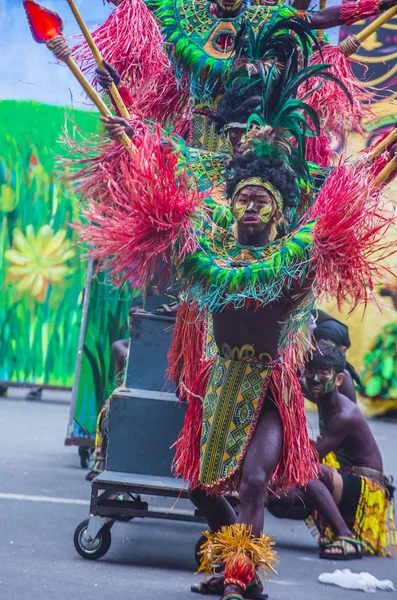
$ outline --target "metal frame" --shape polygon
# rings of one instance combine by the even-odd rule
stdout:
[[[141,500],[141,495],[153,497],[174,498],[188,500],[188,491],[182,481],[171,477],[154,477],[149,475],[133,474],[105,471],[91,482],[90,518],[86,536],[87,541],[93,540],[104,526],[111,526],[117,520],[127,520],[134,517],[144,518],[146,517],[187,522],[205,523],[206,521],[203,515],[196,509],[188,510],[174,508],[163,510],[159,507],[151,508],[149,502]],[[238,498],[231,494],[227,499],[235,509],[238,505]]]

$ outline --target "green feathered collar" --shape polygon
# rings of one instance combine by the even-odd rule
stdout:
[[[244,303],[245,299],[252,298],[265,305],[280,299],[286,288],[290,288],[295,281],[305,279],[310,269],[315,221],[311,221],[292,233],[263,247],[244,247],[238,244],[232,232],[216,230],[214,234],[205,232],[199,236],[199,249],[184,259],[182,276],[187,284],[187,300],[198,303],[199,307],[210,312],[221,310],[230,304],[239,309]]]
[[[183,69],[188,71],[191,75],[191,92],[194,97],[200,99],[207,95],[211,96],[217,83],[221,82],[228,73],[233,55],[236,34],[240,31],[243,20],[248,19],[257,30],[265,20],[273,21],[296,14],[297,10],[286,6],[264,6],[248,7],[239,15],[233,18],[218,18],[213,12],[211,3],[206,0],[146,0],[146,3],[160,23],[165,40],[171,47],[170,52],[171,58]]]

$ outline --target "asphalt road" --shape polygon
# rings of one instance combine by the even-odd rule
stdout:
[[[0,599],[5,600],[67,600],[78,599],[112,600],[116,598],[144,600],[193,600],[189,585],[199,580],[195,572],[193,550],[201,530],[200,525],[150,520],[116,524],[112,530],[112,545],[105,557],[95,562],[84,560],[77,555],[73,545],[74,528],[87,516],[90,484],[84,480],[85,471],[80,468],[76,448],[63,447],[68,411],[68,396],[57,393],[45,392],[41,402],[27,402],[13,390],[10,398],[0,398],[1,449],[0,456]],[[310,600],[333,600],[362,598],[362,592],[353,592],[320,584],[317,580],[320,573],[333,571],[337,568],[349,568],[354,571],[368,571],[380,579],[391,578],[397,587],[396,560],[370,557],[348,563],[337,563],[319,559],[316,544],[305,525],[294,521],[280,521],[266,514],[265,530],[269,534],[275,534],[280,560],[277,577],[273,575],[268,585],[269,600],[299,599]],[[397,424],[373,421],[371,425],[383,453],[386,472],[397,477],[396,442]],[[386,593],[380,592],[371,597],[382,598]],[[315,423],[315,415],[309,418]]]

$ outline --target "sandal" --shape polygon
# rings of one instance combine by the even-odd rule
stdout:
[[[168,304],[163,304],[158,307],[155,311],[157,314],[164,315],[168,314],[172,315],[176,314],[179,303],[179,301],[175,301]]]
[[[342,536],[338,536],[333,543],[330,543],[323,546],[323,551],[319,553],[320,558],[324,559],[340,561],[342,560],[346,561],[349,560],[362,559],[362,543],[354,538]],[[327,552],[325,551],[333,548],[337,548],[341,552],[333,553]],[[355,552],[349,552],[348,550],[348,544],[353,545]]]
[[[218,596],[222,594],[224,590],[224,574],[219,576],[214,576],[207,580],[191,586],[191,592],[198,593],[204,595],[214,595]],[[247,585],[244,595],[244,600],[267,600],[269,594],[263,594],[262,591],[263,587],[260,579],[255,579]]]

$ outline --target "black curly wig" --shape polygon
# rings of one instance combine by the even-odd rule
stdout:
[[[239,182],[252,177],[259,177],[264,180],[270,182],[280,193],[283,199],[283,209],[290,209],[296,207],[299,201],[299,190],[294,172],[281,158],[273,157],[259,157],[255,152],[251,151],[241,156],[234,157],[230,162],[228,166],[228,173],[226,183],[227,196],[232,199],[233,191]]]
[[[259,83],[254,85],[246,86],[235,84],[224,92],[219,103],[216,111],[210,115],[210,119],[215,123],[218,133],[226,124],[234,122],[245,123],[254,112],[261,113],[262,89],[262,85]]]

